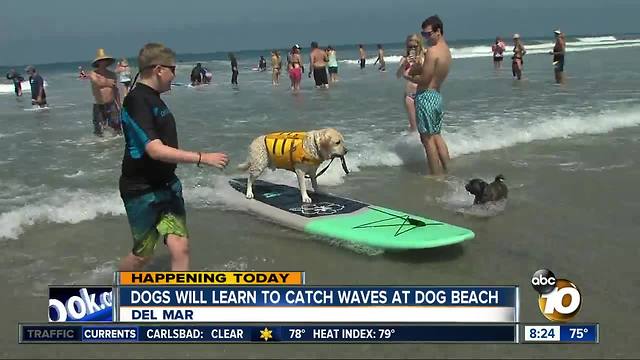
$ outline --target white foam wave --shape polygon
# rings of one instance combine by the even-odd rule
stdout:
[[[452,156],[510,147],[517,144],[530,142],[538,140],[545,140],[581,134],[601,134],[609,132],[615,129],[640,125],[640,107],[631,110],[621,111],[610,111],[592,115],[577,115],[566,117],[552,117],[545,120],[534,122],[534,124],[524,128],[502,124],[498,127],[494,124],[486,124],[469,127],[459,132],[445,134]]]
[[[567,48],[569,52],[578,52],[599,50],[628,47],[636,47],[640,46],[640,40],[618,40],[611,35],[606,37],[590,38],[579,38],[586,39],[573,42],[567,42]],[[452,47],[451,51],[453,59],[460,59],[484,57],[492,57],[491,46],[479,46],[462,47],[460,48]],[[537,54],[544,54],[553,49],[554,42],[531,44],[524,43],[528,55]],[[388,63],[399,63],[403,56],[386,56],[384,60]],[[359,64],[359,59],[349,59],[345,60],[341,60],[342,63],[355,65]],[[512,45],[507,45],[506,56],[510,56]],[[373,64],[376,58],[367,59],[367,64]],[[589,39],[598,39],[596,40],[587,40]]]
[[[14,86],[11,82],[11,84],[0,84],[0,94],[5,94],[14,93]],[[25,81],[21,82],[21,88],[23,93],[30,93],[31,91],[30,85],[29,81]],[[47,81],[44,81],[44,87],[48,89],[48,85]]]
[[[595,43],[593,42],[612,41],[616,41],[617,39],[613,36],[598,36],[596,37],[580,37],[576,39],[579,41],[584,42]]]
[[[86,220],[93,219],[100,215],[124,215],[124,207],[118,193],[103,193],[97,194],[84,190],[69,191],[64,189],[60,189],[50,193],[47,197],[37,202],[0,214],[0,239],[16,239],[24,232],[25,228],[42,222],[57,223],[65,223],[74,224]]]
[[[84,172],[82,170],[78,170],[76,173],[70,174],[64,174],[63,176],[66,178],[73,178],[78,177],[84,175]]]

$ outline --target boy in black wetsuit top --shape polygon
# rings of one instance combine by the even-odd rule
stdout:
[[[203,164],[223,168],[228,164],[228,156],[223,153],[208,153],[187,151],[179,149],[174,116],[160,97],[161,93],[168,91],[175,76],[175,53],[161,44],[148,43],[139,51],[138,61],[140,72],[140,80],[124,99],[122,114],[122,123],[125,140],[125,148],[119,185],[133,237],[133,246],[131,252],[120,262],[120,271],[139,271],[151,257],[157,243],[162,239],[167,246],[171,256],[171,271],[185,271],[189,269],[189,251],[186,218],[181,182],[175,175],[176,163],[186,163]]]

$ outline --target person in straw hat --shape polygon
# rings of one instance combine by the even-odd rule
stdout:
[[[91,81],[92,91],[95,101],[93,108],[93,116],[94,134],[102,138],[104,128],[107,126],[111,127],[116,135],[122,134],[120,118],[120,101],[116,78],[116,74],[107,68],[115,62],[115,58],[107,55],[104,49],[100,48],[97,52],[95,59],[92,61],[92,65],[95,69],[88,74]]]

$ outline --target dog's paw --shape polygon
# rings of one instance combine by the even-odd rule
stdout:
[[[246,198],[249,199],[253,199],[254,197],[254,195],[251,191],[250,193],[246,193]]]
[[[303,196],[302,198],[302,202],[305,203],[312,203],[312,199],[307,195],[308,196]]]

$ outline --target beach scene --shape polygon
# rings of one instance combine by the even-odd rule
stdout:
[[[229,163],[222,168],[182,163],[174,170],[182,185],[189,239],[190,270],[227,271],[305,270],[308,285],[520,285],[521,322],[543,322],[529,279],[540,268],[550,268],[577,283],[585,300],[576,321],[601,323],[600,344],[574,346],[530,345],[379,344],[258,346],[254,345],[19,345],[15,337],[17,322],[43,322],[49,284],[109,285],[122,260],[132,249],[132,232],[119,187],[128,140],[108,125],[99,137],[94,133],[96,96],[92,92],[92,79],[79,77],[79,66],[89,73],[98,48],[115,59],[111,71],[123,57],[130,65],[132,79],[138,71],[138,52],[146,43],[82,42],[85,58],[42,55],[0,59],[2,75],[14,69],[23,76],[19,97],[11,80],[3,78],[0,87],[0,281],[7,286],[2,296],[1,356],[50,358],[115,357],[191,358],[326,357],[362,358],[505,357],[561,356],[569,358],[640,357],[639,336],[633,332],[639,312],[636,261],[640,254],[636,244],[640,203],[635,187],[640,177],[640,66],[640,36],[630,21],[617,26],[612,18],[586,29],[563,8],[530,35],[511,21],[468,37],[456,35],[455,5],[431,6],[408,0],[407,24],[396,19],[384,39],[362,33],[359,40],[342,41],[336,34],[302,30],[247,49],[215,44],[216,36],[198,51],[181,44],[177,35],[148,37],[175,50],[175,73],[170,89],[159,96],[174,116],[180,150],[227,154]],[[298,231],[270,217],[252,212],[243,194],[228,184],[231,179],[248,175],[237,167],[249,157],[249,145],[257,136],[282,131],[307,131],[333,127],[345,137],[347,174],[337,160],[316,180],[324,192],[470,229],[475,237],[452,245],[412,250],[384,249]],[[411,131],[405,101],[407,81],[399,70],[407,53],[406,36],[424,33],[423,20],[438,13],[451,56],[450,72],[439,90],[443,100],[442,136],[451,156],[443,175],[431,174],[419,132]],[[312,40],[323,50],[332,46],[337,64],[337,82],[329,78],[328,88],[316,88],[312,74],[307,75]],[[501,174],[509,196],[497,205],[476,205],[465,185],[474,177],[490,183]],[[304,67],[299,90],[292,90],[286,57],[297,43]],[[34,104],[26,67],[31,64],[42,78],[47,106]],[[296,174],[284,169],[266,169],[259,179],[298,188]],[[161,242],[144,270],[171,271],[171,253]],[[554,78],[554,55],[559,28],[564,40],[562,82]],[[521,80],[514,76],[512,60],[516,32],[526,51],[521,66]],[[506,44],[501,66],[494,64],[492,46],[499,35]],[[271,56],[276,49],[283,57],[279,84],[274,84]],[[193,85],[192,71],[199,62],[211,74],[210,80]],[[640,10],[637,4],[612,2],[619,12]],[[337,27],[348,21],[327,16],[318,18]],[[378,43],[384,50],[385,72],[379,68]],[[365,67],[361,68],[359,44],[366,50]],[[237,72],[234,76],[229,51],[235,55]],[[356,29],[366,22],[359,17],[351,20]],[[378,15],[385,7],[378,3],[371,11]],[[346,4],[341,15],[357,13]],[[266,59],[266,69],[260,69],[260,56]],[[180,13],[175,21],[186,21]]]

